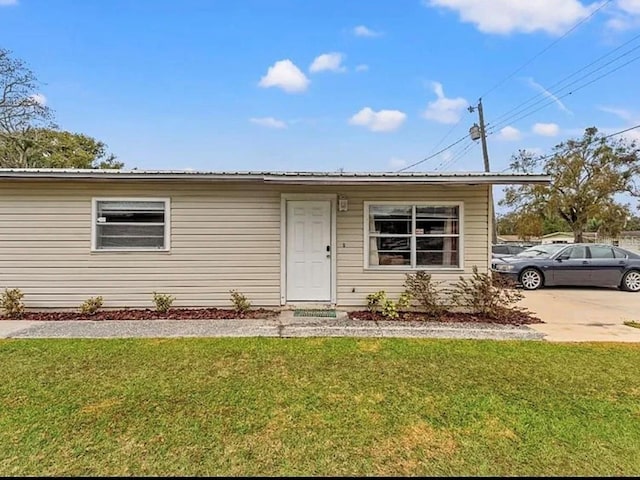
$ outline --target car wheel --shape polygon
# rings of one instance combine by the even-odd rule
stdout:
[[[524,270],[521,274],[519,279],[524,289],[529,290],[533,290],[537,289],[541,287],[543,283],[543,278],[541,272],[533,268],[529,268]]]
[[[640,292],[640,271],[633,270],[628,272],[624,275],[622,281],[622,286],[625,290],[633,292]]]

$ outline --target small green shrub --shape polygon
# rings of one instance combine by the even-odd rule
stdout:
[[[368,311],[373,312],[377,312],[386,299],[387,299],[385,291],[378,291],[378,292],[367,295],[366,300],[367,298],[367,307]]]
[[[367,309],[371,312],[378,312],[386,318],[392,320],[399,319],[399,309],[407,309],[411,300],[410,294],[406,292],[400,295],[398,302],[395,302],[388,298],[385,291],[380,291],[367,295]]]
[[[97,297],[91,297],[81,304],[80,309],[80,313],[87,315],[94,315],[103,305],[103,299],[102,295]]]
[[[410,292],[406,291],[405,290],[400,296],[396,304],[397,308],[401,310],[407,310],[411,305],[412,298],[412,294]]]
[[[516,287],[515,283],[500,275],[493,276],[488,273],[479,273],[477,267],[473,265],[473,273],[471,278],[467,279],[461,276],[459,281],[454,284],[452,291],[452,299],[454,303],[474,313],[498,320],[506,319],[515,312],[525,310],[514,305],[525,297]]]
[[[18,318],[24,313],[25,309],[23,301],[24,294],[19,288],[15,288],[13,289],[5,289],[0,298],[0,307],[4,313],[5,316],[9,318]]]
[[[386,318],[392,320],[396,320],[399,316],[397,305],[390,299],[386,299],[381,307],[381,314]]]
[[[423,271],[418,271],[414,274],[406,274],[404,285],[407,293],[418,303],[420,310],[430,316],[436,316],[444,312],[445,308],[440,302],[438,287],[441,282],[433,282],[431,275]]]
[[[153,300],[155,304],[157,312],[164,313],[168,312],[172,305],[175,297],[167,294],[163,294],[155,292],[153,292]]]
[[[234,311],[240,314],[245,314],[250,310],[251,306],[250,302],[245,295],[241,293],[236,290],[231,290],[230,293]]]
[[[626,326],[627,326],[640,329],[640,322],[636,321],[625,321],[622,323]]]

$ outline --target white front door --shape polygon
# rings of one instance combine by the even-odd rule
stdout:
[[[331,298],[331,237],[331,201],[287,201],[286,237],[286,281],[287,301],[306,301],[329,302]]]

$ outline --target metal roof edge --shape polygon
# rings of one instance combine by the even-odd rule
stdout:
[[[271,183],[306,184],[358,184],[373,183],[377,184],[394,183],[430,184],[437,183],[511,184],[516,183],[550,183],[551,178],[547,175],[479,172],[420,172],[402,173],[380,172],[211,172],[189,171],[112,170],[63,169],[0,169],[0,179],[78,179],[163,180],[251,181]]]

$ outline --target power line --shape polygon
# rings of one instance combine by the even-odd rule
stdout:
[[[640,124],[636,125],[623,130],[612,133],[603,137],[596,138],[591,141],[586,143],[584,146],[588,146],[598,141],[620,135],[627,132],[640,128]],[[537,161],[543,161],[547,159],[551,158],[557,154],[552,153],[538,158]],[[501,173],[510,170],[511,166],[509,166],[502,170],[501,169]]]
[[[554,96],[551,100],[534,110],[525,113],[529,109],[541,103],[537,102],[526,109],[521,110],[496,125],[493,125],[487,136],[496,133],[496,129],[509,122],[512,118],[520,113],[524,114],[509,123],[515,123],[543,109],[559,100],[568,96],[584,88],[634,62],[640,59],[639,55],[622,64],[615,67],[579,86],[559,97]],[[466,135],[455,142],[422,160],[397,171],[399,172],[404,171],[433,158],[463,141],[467,137]],[[637,46],[621,55],[604,65],[564,87],[555,93],[557,93],[578,82],[585,79],[589,76],[632,52],[640,47]],[[473,144],[472,143],[457,152],[449,161],[449,166],[453,164],[467,154]],[[640,127],[639,125],[605,137],[606,138],[623,133]],[[446,161],[440,164],[436,169],[437,170],[445,165]]]
[[[447,164],[443,165],[442,169],[449,169],[455,164],[459,161],[475,148],[478,147],[478,143],[472,142],[464,148],[459,154],[451,158]]]
[[[439,163],[434,169],[435,172],[442,169],[454,158],[455,158],[468,148],[472,142],[469,138],[466,143],[463,143],[460,147],[456,149],[452,149],[450,156],[442,159]]]
[[[547,88],[547,92],[551,92],[557,87],[592,66],[638,39],[640,37],[640,33],[626,42],[605,54],[569,75],[551,85]],[[515,110],[525,110],[521,108],[542,96],[546,96],[545,92],[540,92],[527,100],[517,105],[511,109],[505,112],[495,119],[493,121],[494,124],[498,122]],[[619,56],[597,69],[582,77],[583,78],[597,71],[619,59],[627,55],[639,47],[636,47]],[[566,85],[565,88],[572,84]],[[579,78],[576,82],[580,80]]]
[[[622,134],[632,130],[640,128],[640,124],[633,126],[628,128],[614,133],[606,136],[604,137],[605,139]]]
[[[467,134],[456,141],[444,148],[432,154],[421,160],[397,170],[397,173],[402,172],[414,167],[427,161],[437,156],[447,150],[467,139]]]
[[[606,0],[588,16],[575,24],[560,37],[552,42],[546,47],[531,58],[480,96],[480,98],[484,97],[495,90],[553,47],[569,35],[584,23],[588,21],[597,13],[614,0]],[[461,122],[462,118],[455,123],[435,145],[431,152],[423,159],[396,171],[402,172],[421,164],[437,156],[463,141],[466,137],[466,135],[444,148],[434,153],[430,153],[446,140],[446,139]],[[470,148],[469,146],[460,157],[464,156]]]
[[[568,96],[590,85],[603,78],[640,59],[640,55],[639,55],[619,66],[606,72],[601,75],[558,97],[553,98],[548,102],[540,107],[516,118],[515,120],[510,120],[514,115],[503,121],[498,123],[498,125],[493,125],[491,130],[488,135],[495,133],[495,130],[506,123],[515,123],[543,109],[559,100]]]
[[[640,49],[640,45],[638,45],[611,60],[561,88],[554,91],[548,90],[539,94],[523,104],[523,105],[544,94],[545,97],[524,108],[514,108],[509,111],[516,111],[505,118],[506,113],[502,115],[491,124],[492,131],[510,122],[514,117],[523,118],[518,116],[527,111],[544,102],[548,102],[541,108],[543,108],[583,88],[631,63],[640,57],[634,57],[629,61],[614,68],[578,87],[566,94],[559,97],[556,95],[562,92],[586,79],[606,67],[637,50]],[[537,109],[530,113],[536,112],[541,109]],[[564,81],[570,77],[566,77]]]
[[[523,64],[496,84],[479,97],[484,97],[495,90],[518,73],[561,41],[569,35],[581,25],[591,19],[595,14],[613,1],[614,0],[608,0],[594,10],[591,14],[574,25],[560,37],[554,41]]]
[[[401,172],[414,166],[430,159],[442,152],[442,151],[437,152],[432,155],[432,154],[446,139],[454,130],[461,122],[463,117],[461,117],[445,134],[434,146],[427,154],[427,158],[421,161],[403,168],[396,171],[396,173]],[[450,145],[450,147],[455,145],[457,142]]]

